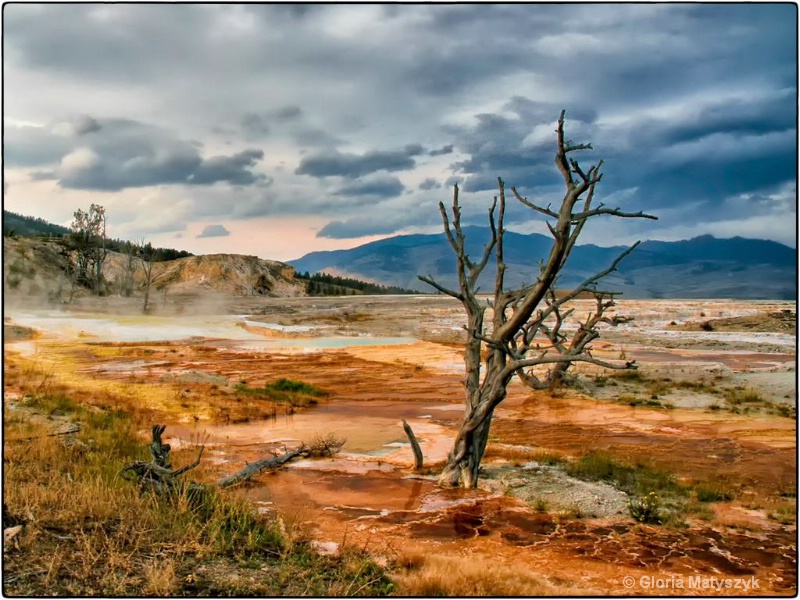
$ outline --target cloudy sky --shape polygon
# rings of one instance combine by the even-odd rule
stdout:
[[[481,224],[498,175],[540,203],[558,202],[562,193],[553,163],[555,121],[561,107],[567,110],[567,137],[596,146],[582,161],[606,159],[598,198],[610,205],[657,213],[659,222],[604,219],[584,231],[584,241],[611,246],[641,238],[675,240],[705,234],[767,238],[796,246],[797,7],[790,4],[689,5],[33,5],[13,4],[4,6],[4,207],[68,225],[73,211],[94,202],[106,206],[112,237],[141,239],[198,253],[239,252],[288,261],[312,250],[352,247],[390,234],[439,231],[438,200],[449,201],[452,181],[463,183],[465,222]],[[547,230],[529,211],[512,208],[508,228],[525,233]]]

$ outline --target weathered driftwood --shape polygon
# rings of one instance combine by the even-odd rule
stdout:
[[[137,461],[126,467],[119,474],[123,476],[132,472],[141,486],[146,489],[160,493],[187,490],[191,491],[208,487],[191,481],[187,483],[181,481],[180,476],[197,467],[200,463],[204,448],[202,446],[194,463],[172,470],[169,455],[171,448],[169,444],[164,444],[161,437],[167,426],[155,424],[152,428],[152,441],[149,447],[152,457],[151,462]],[[309,455],[309,449],[302,443],[299,448],[265,459],[248,464],[237,473],[223,478],[213,485],[223,488],[232,486],[246,481],[258,473],[281,466],[293,459]]]
[[[410,442],[414,455],[414,470],[421,470],[423,465],[423,453],[412,429],[404,418],[402,421],[404,431]]]
[[[302,444],[300,447],[292,451],[288,451],[282,455],[278,455],[268,459],[263,459],[247,465],[238,472],[233,475],[221,479],[216,485],[223,488],[232,486],[245,481],[256,474],[266,470],[279,467],[297,457],[307,455],[307,448]]]
[[[133,472],[142,487],[159,492],[182,490],[184,485],[179,478],[183,474],[197,467],[200,463],[204,448],[200,448],[197,459],[189,465],[173,470],[169,459],[170,445],[163,443],[161,438],[166,426],[155,425],[152,429],[152,436],[153,440],[149,447],[153,460],[149,462],[137,461],[126,467],[120,472],[123,476],[129,472]],[[198,485],[190,483],[190,487]]]

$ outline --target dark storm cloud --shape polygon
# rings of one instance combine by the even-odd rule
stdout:
[[[194,172],[188,176],[187,182],[193,185],[205,185],[220,182],[225,182],[236,185],[249,185],[257,183],[268,186],[272,180],[266,176],[253,173],[250,169],[255,166],[257,162],[263,158],[264,154],[262,150],[251,149],[240,152],[231,156],[216,156],[203,160]]]
[[[745,102],[739,99],[717,100],[666,118],[635,118],[614,127],[602,126],[590,111],[567,111],[566,136],[578,142],[592,142],[597,150],[573,155],[586,167],[603,158],[606,175],[598,191],[600,196],[631,187],[641,187],[640,192],[628,201],[644,208],[707,200],[718,204],[730,195],[754,191],[778,184],[792,177],[796,162],[796,134],[792,94],[777,93],[776,97],[766,97]],[[506,104],[505,109],[516,114],[479,114],[473,126],[449,131],[458,135],[458,149],[470,157],[451,166],[455,172],[466,175],[465,191],[476,192],[496,189],[496,177],[501,176],[510,185],[533,191],[545,191],[560,184],[560,177],[553,163],[555,148],[554,120],[558,112],[553,106],[538,108],[521,97]]]
[[[343,239],[355,238],[369,236],[395,233],[398,229],[402,228],[406,223],[395,219],[383,220],[377,221],[373,219],[364,217],[357,217],[343,221],[332,221],[327,224],[318,231],[316,237],[320,238]]]
[[[264,155],[262,150],[250,149],[228,156],[201,157],[195,143],[179,139],[166,130],[132,120],[117,119],[102,121],[91,137],[84,136],[73,142],[72,147],[61,145],[57,156],[50,154],[48,162],[60,162],[55,172],[61,186],[66,188],[113,191],[128,188],[167,184],[210,185],[221,181],[236,185],[269,184],[268,178],[251,170]],[[49,138],[37,139],[41,143],[46,143]]]
[[[230,232],[222,225],[218,224],[206,226],[200,234],[195,237],[199,238],[222,237],[230,236]]]
[[[466,175],[465,189],[472,192],[496,189],[498,175],[502,177],[512,185],[519,187],[553,182],[554,178],[551,172],[555,169],[552,162],[555,148],[555,135],[547,135],[549,139],[537,144],[526,144],[525,140],[536,127],[552,125],[549,129],[554,129],[558,111],[554,105],[533,102],[523,98],[512,98],[503,108],[514,115],[482,113],[475,116],[474,126],[451,127],[447,132],[456,136],[459,150],[470,157],[451,165],[454,172]]]
[[[352,178],[359,177],[382,170],[391,172],[409,170],[413,169],[416,165],[414,157],[424,153],[424,148],[418,144],[412,144],[399,151],[370,151],[362,155],[343,153],[336,151],[321,153],[303,158],[295,173],[308,175],[318,178],[333,176],[340,176]]]
[[[320,238],[343,239],[362,237],[368,235],[374,235],[382,233],[394,233],[397,228],[395,224],[388,225],[382,225],[373,221],[365,220],[361,220],[356,223],[350,222],[336,221],[329,222],[317,232],[316,237]]]
[[[427,178],[419,184],[418,189],[423,190],[430,190],[440,188],[441,184],[436,180],[432,178]]]
[[[435,156],[446,155],[452,153],[454,148],[454,144],[449,144],[437,149],[429,150],[428,155],[431,156]]]
[[[335,219],[328,223],[317,232],[316,237],[323,238],[339,239],[390,234],[413,226],[428,227],[435,226],[440,232],[441,220],[438,210],[433,209],[425,202],[416,201],[404,195],[400,198],[390,200],[386,204],[371,208],[368,214],[364,213],[348,219]]]
[[[398,196],[404,192],[405,188],[401,181],[397,177],[391,176],[380,176],[372,178],[357,180],[343,186],[333,193],[338,196],[371,196],[379,198],[390,198]]]
[[[101,127],[100,123],[92,117],[85,114],[81,114],[54,123],[50,125],[50,131],[58,135],[67,136],[81,136],[93,133],[99,131]]]

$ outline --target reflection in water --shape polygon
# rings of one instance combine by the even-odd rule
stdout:
[[[404,510],[411,510],[417,502],[421,494],[423,485],[422,481],[418,480],[414,480],[414,482],[410,491],[408,499],[404,506]]]

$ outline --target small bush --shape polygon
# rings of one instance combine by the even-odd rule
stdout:
[[[271,391],[289,392],[319,397],[328,395],[325,391],[313,385],[300,381],[284,378],[280,378],[273,382],[265,385],[265,389]]]
[[[234,391],[238,394],[244,394],[261,397],[274,402],[287,403],[294,407],[305,407],[317,404],[317,398],[329,395],[324,390],[304,382],[284,378],[280,378],[260,388],[249,388],[246,381],[242,380],[234,386]]]
[[[662,516],[660,513],[660,500],[654,491],[641,498],[634,498],[630,499],[628,506],[631,516],[638,522],[648,524],[656,524],[660,525],[662,522]]]
[[[337,437],[334,433],[330,433],[325,436],[318,434],[307,444],[309,452],[309,456],[314,457],[332,457],[339,453],[346,442],[346,439]]]
[[[610,376],[618,380],[631,382],[636,381],[643,381],[647,380],[647,377],[637,369],[626,369],[614,373]]]

